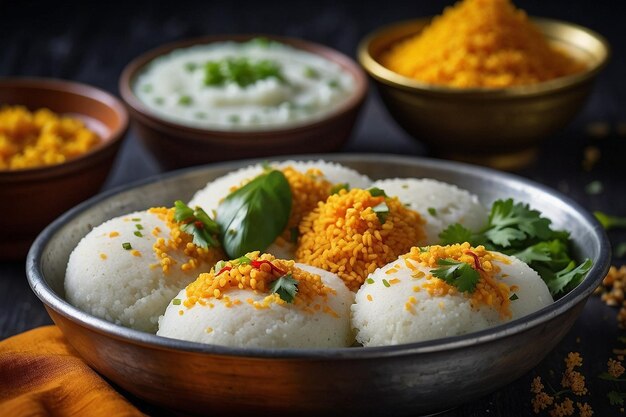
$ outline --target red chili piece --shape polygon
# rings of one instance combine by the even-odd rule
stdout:
[[[224,272],[227,271],[229,271],[233,268],[230,266],[225,266],[215,275],[218,276]]]
[[[269,264],[271,268],[272,271],[275,271],[283,275],[286,273],[284,271],[277,267],[269,261],[265,260],[257,261],[259,260],[252,260],[250,264],[253,268],[260,269],[261,264]]]
[[[202,229],[204,228],[204,224],[200,221],[195,221],[194,223],[195,227],[199,228],[197,229]]]
[[[477,255],[473,252],[468,250],[469,251],[465,251],[465,253],[471,255],[474,259],[475,269],[479,270],[484,271],[484,270]]]

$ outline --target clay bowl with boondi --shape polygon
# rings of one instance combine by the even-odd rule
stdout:
[[[421,32],[430,21],[430,17],[390,24],[366,36],[359,46],[358,59],[368,73],[375,81],[380,95],[389,113],[401,127],[416,139],[429,145],[438,156],[505,169],[515,169],[530,163],[534,158],[541,142],[570,123],[583,107],[597,76],[608,60],[610,49],[605,39],[593,31],[570,23],[540,18],[530,18],[552,45],[587,65],[586,69],[579,73],[531,85],[489,89],[473,88],[465,89],[431,85],[393,72],[380,63],[380,57],[394,45]]]
[[[336,64],[354,78],[354,88],[348,99],[321,117],[284,126],[278,125],[263,126],[256,129],[235,130],[212,127],[196,127],[162,117],[139,99],[133,90],[138,77],[154,59],[178,49],[227,41],[244,42],[259,37],[259,35],[218,35],[171,43],[147,52],[130,62],[123,71],[119,83],[120,93],[130,112],[134,128],[143,143],[163,169],[171,169],[219,161],[288,154],[329,152],[337,150],[349,139],[368,90],[367,76],[358,64],[347,56],[331,48],[304,40],[266,35],[261,37],[319,56]]]
[[[501,197],[527,203],[552,220],[555,228],[570,231],[576,257],[593,259],[593,267],[579,286],[547,307],[522,318],[479,332],[453,337],[394,346],[321,349],[274,349],[216,346],[166,338],[122,327],[95,317],[70,305],[64,298],[64,277],[70,253],[78,243],[94,226],[114,217],[155,206],[169,205],[176,199],[187,200],[209,181],[260,160],[223,163],[198,167],[158,176],[115,191],[101,194],[73,209],[54,222],[38,237],[27,257],[27,275],[31,286],[67,339],[90,366],[123,389],[148,402],[187,414],[234,415],[419,415],[438,412],[481,397],[500,388],[527,373],[545,357],[567,333],[582,311],[586,301],[600,283],[609,268],[610,250],[606,234],[594,217],[571,200],[555,191],[517,176],[456,162],[386,155],[334,155],[290,156],[294,160],[319,159],[341,163],[375,179],[394,177],[426,177],[448,182],[475,193],[486,207]]]
[[[52,221],[67,210],[97,193],[102,186],[108,175],[128,126],[128,115],[122,103],[112,95],[89,85],[53,79],[0,78],[0,107],[4,105],[14,106],[21,105],[33,111],[44,107],[60,115],[79,119],[98,136],[98,143],[86,153],[60,164],[16,170],[0,170],[0,231],[0,259],[7,260],[23,259],[36,236]]]

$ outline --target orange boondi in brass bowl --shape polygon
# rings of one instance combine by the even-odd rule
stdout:
[[[422,32],[397,43],[386,53],[381,56],[381,63],[394,72],[426,83],[463,88],[498,88],[532,84],[578,73],[586,68],[586,64],[570,55],[565,51],[550,44],[542,32],[528,17],[524,11],[518,9],[508,0],[465,0],[445,10],[443,14],[436,17]]]

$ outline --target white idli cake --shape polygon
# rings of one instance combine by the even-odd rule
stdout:
[[[296,260],[338,274],[352,291],[358,290],[368,274],[394,260],[399,256],[409,251],[411,247],[422,244],[424,240],[424,221],[418,213],[408,208],[395,197],[388,197],[380,189],[353,189],[349,190],[342,189],[322,203],[302,219],[299,228],[300,235],[296,252]]]
[[[333,187],[341,185],[351,188],[368,188],[372,182],[369,178],[352,169],[348,168],[336,163],[321,161],[289,161],[276,162],[270,163],[271,168],[283,172],[291,188],[292,204],[290,219],[284,232],[269,248],[258,248],[274,255],[279,258],[293,259],[298,225],[303,216],[317,206],[318,202],[324,201],[333,191]],[[267,166],[258,164],[243,168],[211,181],[202,189],[197,192],[189,202],[189,206],[194,207],[199,206],[208,213],[216,213],[221,202],[233,191],[267,171]]]
[[[336,275],[319,269],[285,260],[276,259],[273,255],[255,252],[233,261],[218,263],[212,272],[202,274],[172,300],[160,321],[157,335],[172,338],[218,345],[241,347],[280,348],[313,348],[346,347],[353,343],[354,338],[350,323],[350,309],[355,296]]]
[[[536,272],[519,260],[496,252],[490,252],[481,246],[474,248],[466,243],[446,246],[415,247],[407,254],[372,273],[356,295],[356,301],[352,308],[352,322],[357,332],[356,339],[364,346],[395,345],[461,335],[491,327],[521,317],[551,304],[553,300],[546,285]]]
[[[180,289],[194,280],[200,271],[208,271],[223,255],[221,249],[211,247],[203,248],[193,244],[191,235],[181,232],[179,224],[173,221],[173,209],[158,208],[133,213],[110,220],[96,227],[82,239],[70,255],[65,275],[65,292],[67,300],[76,307],[93,315],[127,327],[153,333],[157,330],[158,318],[164,312],[167,305]]]
[[[476,196],[454,185],[431,179],[405,178],[395,178],[375,181],[372,186],[382,189],[390,196],[396,196],[411,209],[418,212],[426,221],[425,229],[427,236],[426,240],[427,244],[436,244],[440,242],[439,234],[450,225],[458,223],[473,231],[478,231],[487,224],[488,210],[481,204]]]

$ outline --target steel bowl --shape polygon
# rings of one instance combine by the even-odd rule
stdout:
[[[359,46],[358,59],[368,73],[375,81],[380,95],[389,113],[401,127],[418,140],[432,147],[434,152],[445,157],[505,169],[520,168],[533,160],[540,142],[566,126],[584,106],[597,75],[605,65],[610,53],[609,45],[603,37],[593,31],[570,23],[533,17],[532,21],[552,44],[588,65],[587,69],[580,73],[532,85],[490,89],[482,88],[456,88],[433,85],[403,76],[388,69],[379,62],[380,56],[396,43],[421,32],[430,21],[430,17],[387,25],[365,37]]]
[[[274,414],[314,415],[342,413],[372,415],[404,415],[437,412],[478,398],[515,380],[537,365],[565,335],[581,312],[587,299],[606,274],[610,261],[609,243],[601,225],[587,212],[571,200],[546,187],[512,175],[460,163],[406,157],[404,156],[358,155],[321,155],[293,157],[299,159],[322,159],[342,163],[376,179],[388,177],[428,177],[456,184],[478,195],[485,205],[497,199],[510,197],[530,204],[552,220],[555,226],[571,232],[577,258],[591,258],[594,264],[584,281],[572,291],[551,305],[521,319],[468,335],[388,347],[317,349],[250,349],[216,346],[170,339],[122,327],[90,315],[70,305],[64,298],[64,275],[70,253],[80,240],[96,225],[115,216],[153,206],[170,205],[176,199],[188,199],[208,181],[253,161],[233,162],[188,169],[159,176],[97,196],[73,209],[55,221],[37,239],[27,257],[27,275],[31,286],[67,339],[91,367],[127,391],[151,403],[188,413],[219,415]]]

